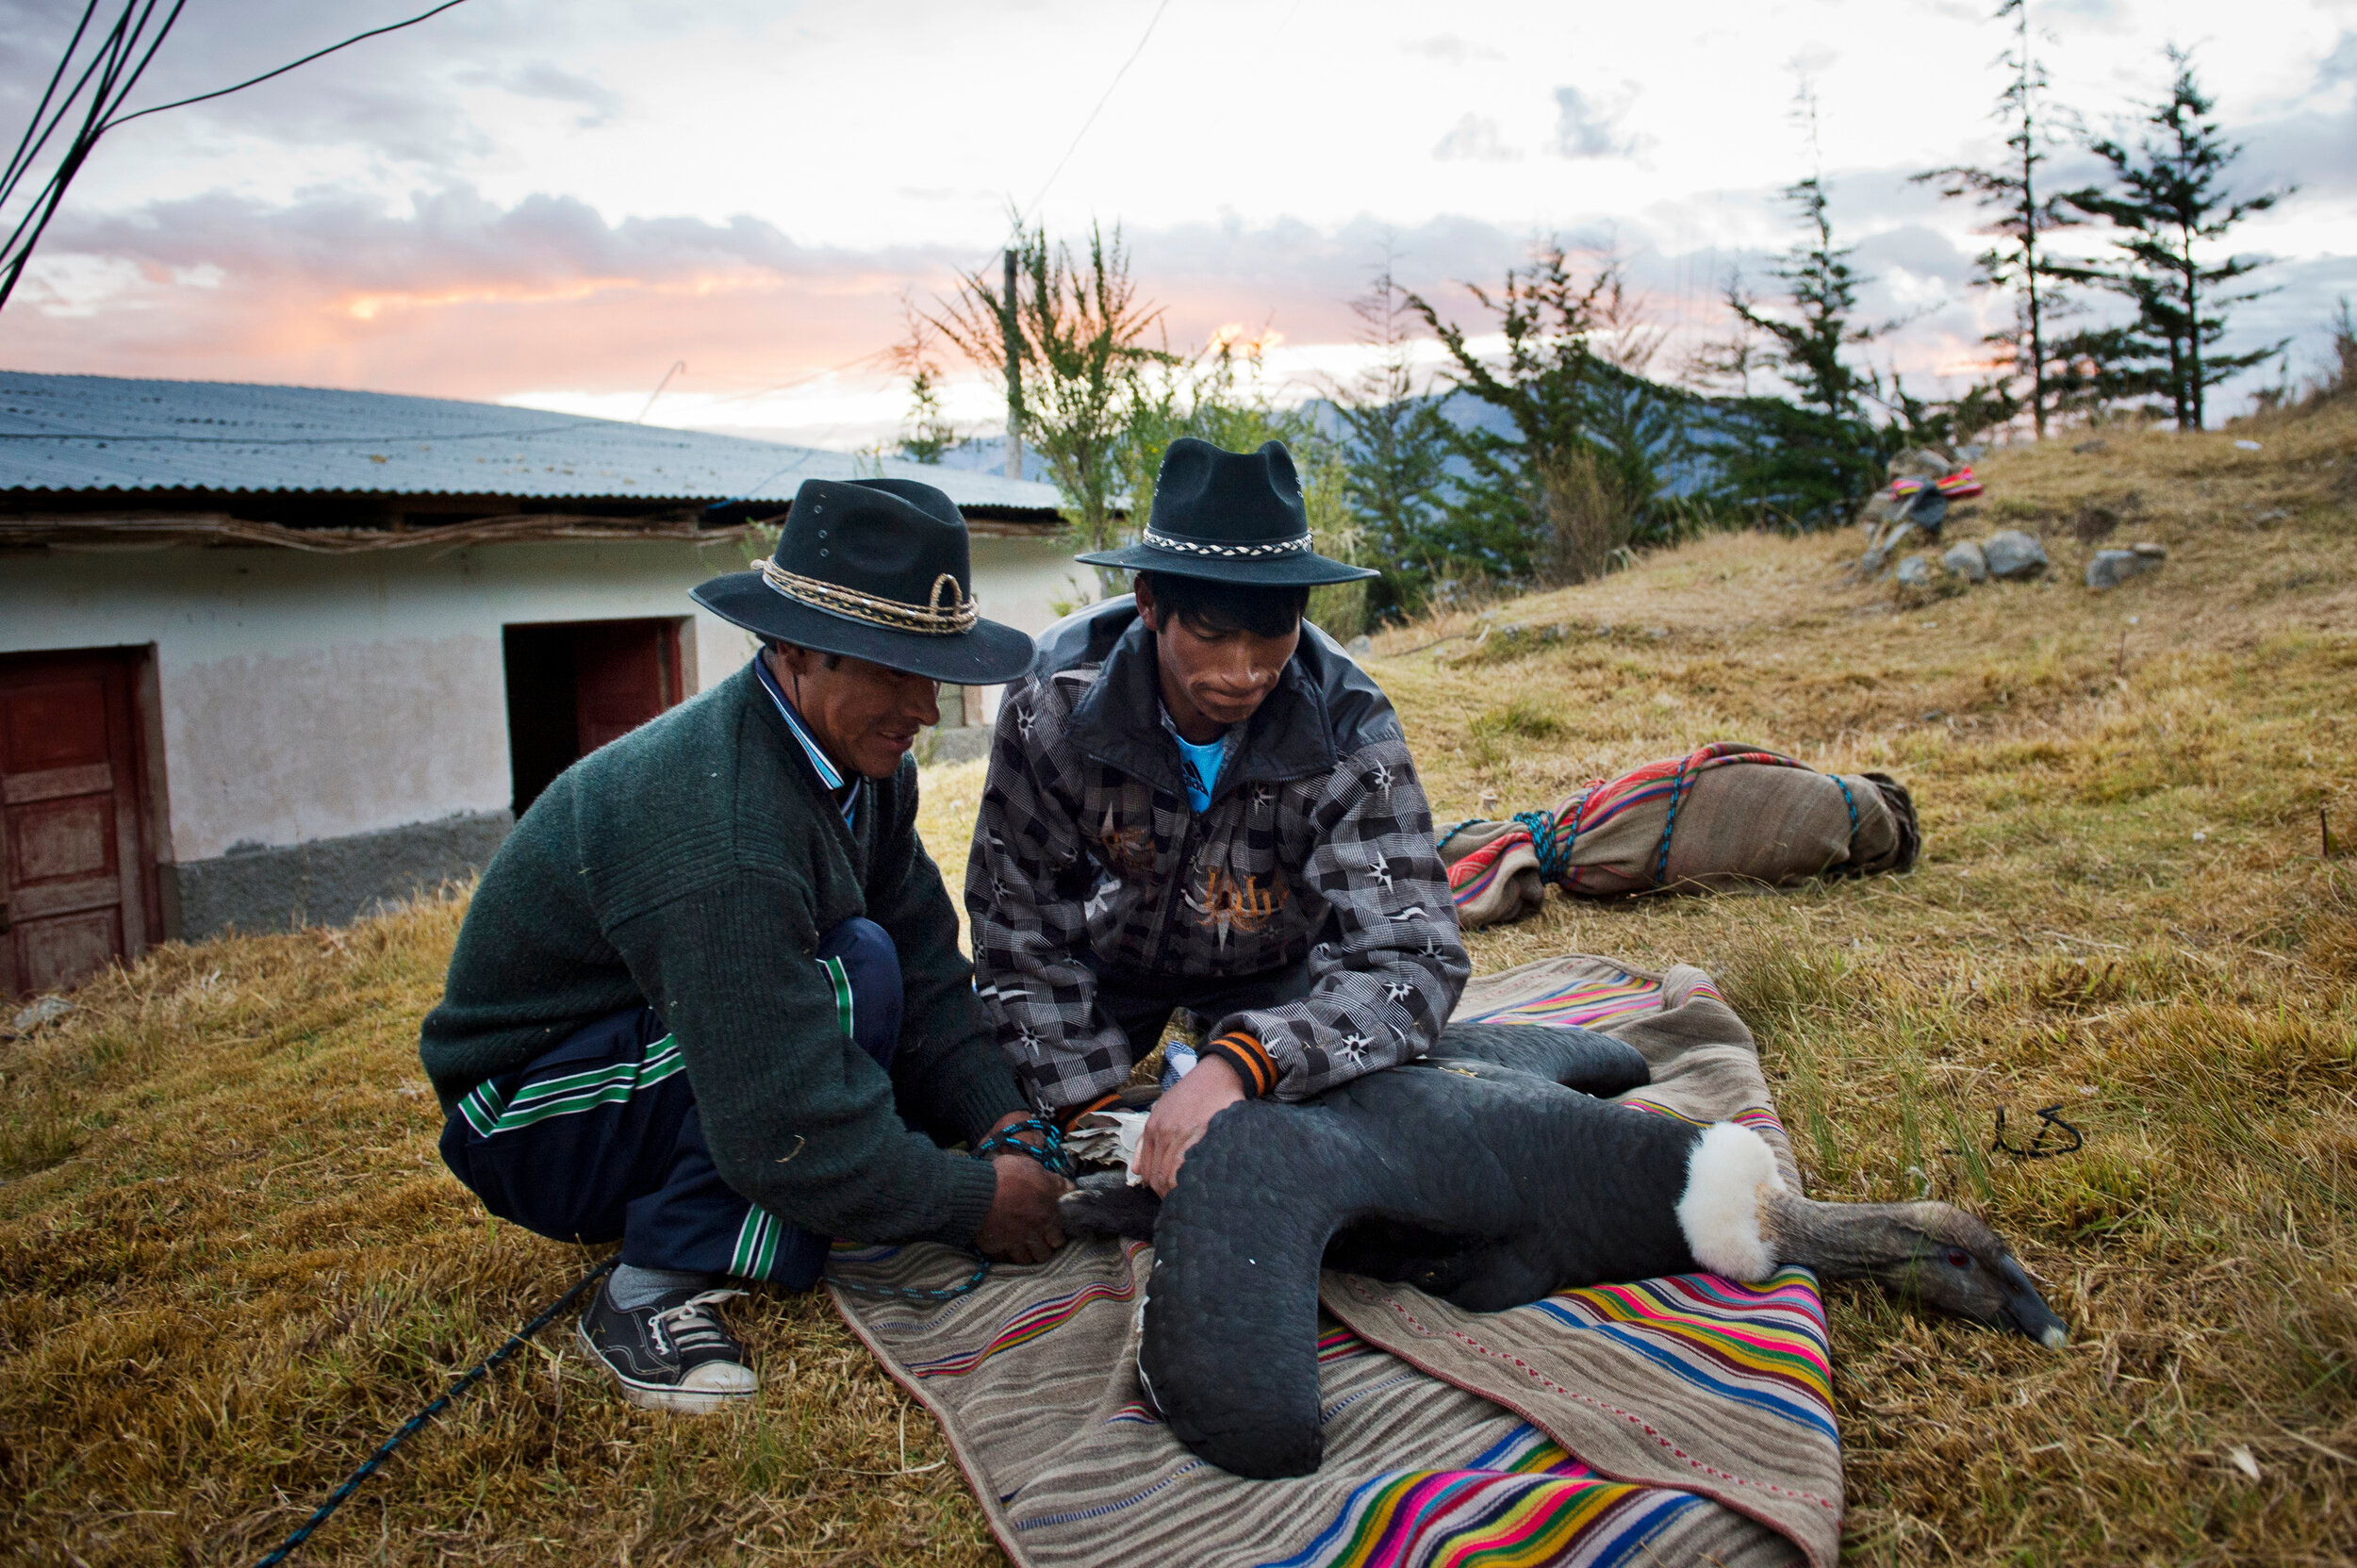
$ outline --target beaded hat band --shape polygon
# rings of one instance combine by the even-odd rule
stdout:
[[[1142,542],[1150,547],[1175,553],[1219,559],[1262,559],[1309,553],[1313,550],[1313,537],[1306,534],[1294,538],[1266,543],[1245,544],[1218,544],[1160,533],[1149,526],[1143,531]]]

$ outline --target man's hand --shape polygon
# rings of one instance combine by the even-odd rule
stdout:
[[[1245,1098],[1242,1081],[1233,1067],[1221,1058],[1206,1056],[1156,1102],[1146,1124],[1133,1172],[1159,1196],[1167,1197],[1190,1150],[1202,1136],[1214,1114]]]
[[[979,1249],[995,1260],[1027,1264],[1045,1263],[1064,1242],[1057,1221],[1057,1200],[1071,1184],[1027,1155],[997,1155],[991,1160],[997,1183],[993,1204],[976,1238]],[[994,1133],[1026,1118],[1019,1111],[1003,1117],[990,1130]],[[1035,1135],[1022,1141],[1039,1143]]]

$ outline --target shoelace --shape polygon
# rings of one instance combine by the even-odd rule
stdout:
[[[733,1289],[717,1289],[700,1293],[680,1305],[657,1312],[650,1319],[650,1334],[659,1353],[676,1353],[683,1356],[689,1351],[729,1344],[729,1335],[711,1311],[716,1304],[747,1294]]]

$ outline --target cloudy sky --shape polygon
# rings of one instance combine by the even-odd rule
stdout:
[[[1908,322],[1882,353],[1925,389],[1965,369],[1993,307],[1969,290],[1973,214],[1905,180],[1921,168],[1993,157],[2003,34],[1986,0],[1688,0],[1676,6],[1475,0],[1442,7],[1372,0],[873,0],[820,6],[780,0],[477,0],[233,98],[128,125],[100,146],[0,326],[0,366],[31,370],[312,384],[496,400],[632,418],[674,361],[683,361],[650,419],[848,445],[886,434],[905,402],[879,355],[901,337],[905,300],[927,305],[964,269],[992,263],[1014,206],[1060,235],[1118,223],[1176,347],[1234,323],[1272,341],[1271,374],[1297,387],[1349,368],[1353,297],[1390,242],[1401,279],[1478,320],[1459,281],[1493,281],[1541,233],[1620,248],[1656,321],[1693,342],[1723,327],[1716,295],[1730,267],[1757,270],[1792,237],[1777,190],[1821,164],[1840,230],[1874,278],[1870,313]],[[2102,130],[2166,88],[2165,42],[2191,47],[2225,124],[2248,144],[2237,183],[2301,190],[2236,241],[2282,257],[2238,340],[2294,337],[2293,372],[2314,369],[2332,301],[2357,288],[2357,0],[2033,0],[2056,99]],[[419,0],[192,0],[134,104],[201,92],[423,7]],[[0,0],[0,113],[18,125],[80,8],[64,0]],[[978,377],[958,388],[955,409],[979,426],[997,406]],[[1792,109],[1803,78],[1819,99],[1815,148]]]

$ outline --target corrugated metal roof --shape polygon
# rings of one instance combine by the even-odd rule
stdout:
[[[0,490],[214,490],[490,495],[524,498],[643,498],[667,501],[787,501],[805,478],[849,479],[874,473],[874,465],[840,452],[475,403],[324,388],[0,371]],[[1059,504],[1053,487],[983,472],[885,459],[882,473],[935,484],[962,506],[1047,512]]]

